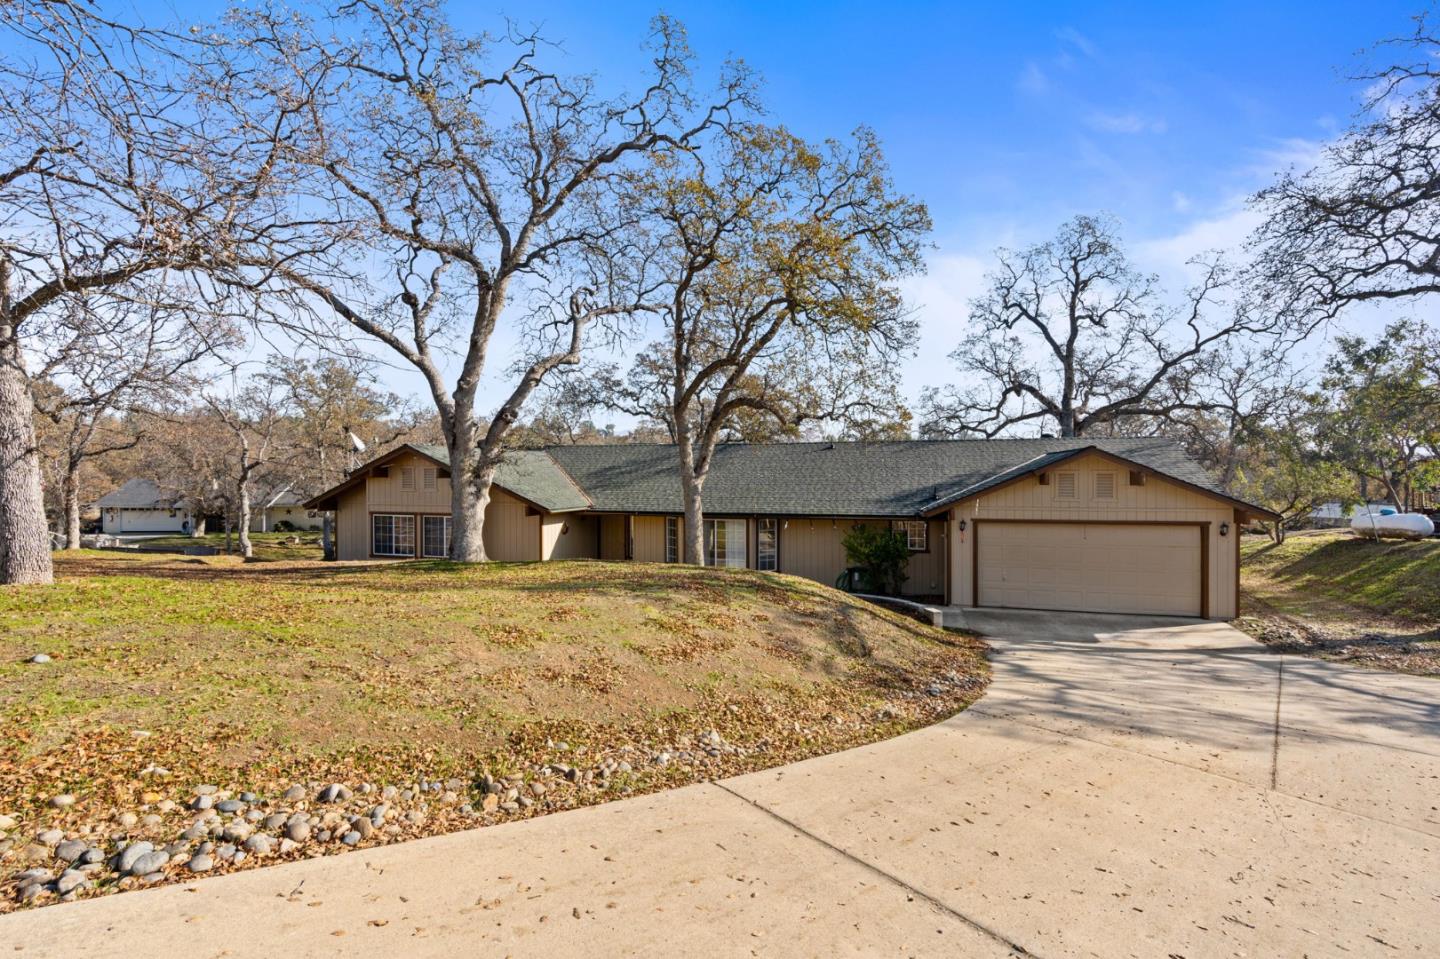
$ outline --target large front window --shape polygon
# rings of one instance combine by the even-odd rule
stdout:
[[[411,557],[415,556],[415,519],[414,515],[396,514],[375,514],[372,518],[372,553],[377,556],[388,556]]]
[[[452,522],[450,516],[429,515],[422,518],[422,555],[427,558],[448,558],[450,553]]]
[[[757,546],[756,569],[774,571],[778,566],[778,542],[777,521],[772,518],[762,518],[757,521]]]
[[[665,519],[665,562],[670,563],[678,563],[680,559],[680,521],[678,517],[670,516]]]
[[[746,567],[746,521],[737,519],[705,519],[704,524],[704,545],[706,565],[742,568]]]

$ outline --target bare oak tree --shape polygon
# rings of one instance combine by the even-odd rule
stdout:
[[[233,267],[237,259],[227,239],[259,196],[254,187],[264,176],[263,145],[252,137],[242,150],[228,127],[217,127],[188,82],[192,59],[205,40],[117,24],[80,3],[17,0],[0,5],[0,192],[0,583],[47,583],[52,577],[34,424],[34,385],[29,357],[69,334],[61,317],[87,314],[76,305],[106,296],[121,304],[144,300],[143,281],[164,274],[172,296],[183,281],[196,299],[222,291],[191,279],[195,270]]]
[[[143,301],[79,295],[67,298],[46,328],[46,336],[34,341],[35,379],[54,383],[54,390],[33,390],[37,411],[50,419],[63,438],[60,473],[64,544],[67,549],[80,548],[81,470],[88,462],[139,446],[145,439],[143,416],[119,422],[115,418],[141,406],[164,404],[198,384],[188,372],[196,363],[235,343],[235,334],[224,318],[191,309],[189,300],[166,302],[167,291],[161,284],[135,285],[132,294],[146,293]]]
[[[968,336],[951,355],[966,385],[927,390],[924,434],[934,436],[994,436],[1028,424],[1070,438],[1103,428],[1124,430],[1122,419],[1163,420],[1180,412],[1218,408],[1225,401],[1204,389],[1226,352],[1261,342],[1269,354],[1283,354],[1283,320],[1251,310],[1234,294],[1235,277],[1218,257],[1196,262],[1201,276],[1175,306],[1168,302],[1153,277],[1134,269],[1121,248],[1113,222],[1083,215],[1063,225],[1056,238],[1021,251],[999,250],[997,268],[987,276],[988,290],[971,303]]]
[[[728,69],[709,105],[697,105],[690,81],[691,54],[678,24],[658,18],[649,51],[651,65],[638,93],[604,96],[593,78],[565,76],[546,65],[552,50],[539,34],[511,32],[499,37],[467,35],[449,26],[437,0],[352,0],[330,18],[313,23],[286,11],[245,11],[232,18],[230,58],[209,83],[212,94],[234,105],[258,137],[283,126],[289,147],[285,161],[303,179],[297,214],[266,232],[277,259],[267,279],[296,292],[291,311],[277,311],[273,318],[331,348],[361,333],[422,374],[438,413],[452,470],[453,558],[484,561],[484,510],[512,429],[533,392],[554,371],[577,363],[592,324],[625,311],[586,281],[593,255],[604,252],[624,230],[627,180],[640,159],[661,147],[688,149],[750,104],[750,81],[742,69]],[[526,345],[504,401],[488,416],[476,408],[497,332],[509,328]],[[534,293],[562,307],[535,337],[522,301]],[[321,322],[302,330],[307,315]]]
[[[263,375],[237,385],[231,394],[207,392],[201,396],[219,435],[213,441],[224,450],[225,475],[231,487],[224,496],[230,507],[227,515],[233,514],[241,556],[248,558],[253,555],[253,546],[249,536],[256,482],[285,457],[289,429],[294,423],[285,404],[287,397],[276,381]]]
[[[1288,172],[1256,196],[1255,205],[1267,217],[1251,241],[1257,254],[1255,274],[1269,310],[1286,313],[1313,327],[1331,319],[1348,304],[1392,300],[1440,291],[1440,69],[1436,65],[1440,44],[1431,13],[1417,17],[1412,36],[1382,43],[1375,49],[1394,61],[1356,77],[1368,90],[1360,117],[1343,137],[1325,149],[1316,167],[1306,172]]]
[[[660,157],[644,191],[652,198],[648,218],[659,242],[658,271],[665,281],[655,294],[641,296],[659,317],[661,333],[623,377],[613,369],[599,379],[607,405],[665,426],[676,446],[685,516],[683,558],[686,563],[703,563],[703,489],[719,442],[728,434],[745,437],[777,426],[792,429],[809,420],[859,418],[881,404],[893,409],[895,360],[913,341],[914,331],[895,284],[900,276],[921,269],[920,243],[931,222],[923,205],[894,191],[876,138],[862,129],[851,146],[832,141],[817,149],[782,129],[747,125],[736,130],[702,163],[677,154]]]

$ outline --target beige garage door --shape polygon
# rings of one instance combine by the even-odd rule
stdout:
[[[981,521],[976,528],[979,606],[1202,616],[1201,541],[1198,527],[1112,524],[1042,524]]]

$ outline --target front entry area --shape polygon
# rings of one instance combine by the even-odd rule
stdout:
[[[1207,616],[1206,525],[1198,523],[1073,523],[985,520],[975,522],[975,585],[977,606],[1187,616]]]

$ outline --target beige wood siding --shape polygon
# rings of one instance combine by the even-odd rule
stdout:
[[[1012,519],[1142,523],[1165,522],[1207,523],[1208,616],[1226,620],[1236,615],[1235,548],[1229,537],[1236,536],[1233,508],[1226,503],[1150,474],[1143,486],[1130,486],[1128,467],[1098,456],[1085,456],[1052,470],[1049,485],[1041,485],[1035,477],[1028,477],[1006,487],[956,505],[950,527],[952,603],[973,606],[973,529],[958,531],[959,520]],[[1114,475],[1113,499],[1096,498],[1096,473],[1109,472]],[[1054,475],[1059,472],[1075,473],[1075,498],[1066,500],[1057,495],[1062,487]],[[1228,537],[1219,537],[1221,522],[1232,524]]]
[[[486,510],[483,537],[487,554],[494,560],[511,562],[538,561],[541,557],[540,515],[531,513],[525,502],[493,486],[491,500]]]
[[[833,586],[848,564],[842,538],[857,524],[886,529],[892,524],[887,520],[841,518],[831,519],[790,518],[779,520],[779,567],[781,572],[800,576]],[[945,547],[945,525],[943,520],[933,520],[928,525],[929,551],[911,553],[907,571],[908,577],[902,588],[902,595],[923,596],[940,596],[944,593]]]
[[[451,510],[451,490],[449,480],[435,477],[432,489],[425,489],[426,471],[437,471],[438,467],[431,461],[413,454],[399,458],[390,464],[388,477],[368,477],[366,484],[368,510],[379,512],[412,512],[449,514]],[[411,470],[412,488],[406,490],[404,482],[405,470]]]
[[[660,563],[665,561],[665,516],[636,516],[634,520],[634,557],[635,561]]]
[[[945,542],[946,528],[943,520],[932,520],[927,523],[928,551],[911,553],[907,571],[908,577],[902,588],[902,595],[927,596],[943,596],[945,582]]]
[[[842,539],[849,530],[860,522],[852,519],[831,520],[827,519],[791,518],[779,520],[779,568],[781,572],[804,577],[832,586],[847,564]],[[877,521],[867,521],[865,525],[883,525]]]
[[[379,513],[451,515],[450,482],[435,475],[431,483],[427,483],[426,470],[439,470],[432,461],[414,455],[401,458],[390,465],[388,477],[367,477],[365,484],[341,495],[337,512],[337,557],[343,560],[370,559],[371,514]],[[540,515],[530,515],[525,503],[502,489],[492,487],[492,498],[487,508],[484,536],[486,550],[490,558],[501,561],[534,561],[540,559],[541,545]],[[410,487],[406,488],[402,469],[412,469]]]
[[[341,495],[337,502],[336,521],[336,555],[339,560],[361,560],[369,558],[369,515],[366,508],[366,491],[362,484]]]
[[[551,560],[598,558],[597,531],[597,517],[568,514],[552,515],[541,517],[542,545],[542,559]]]

